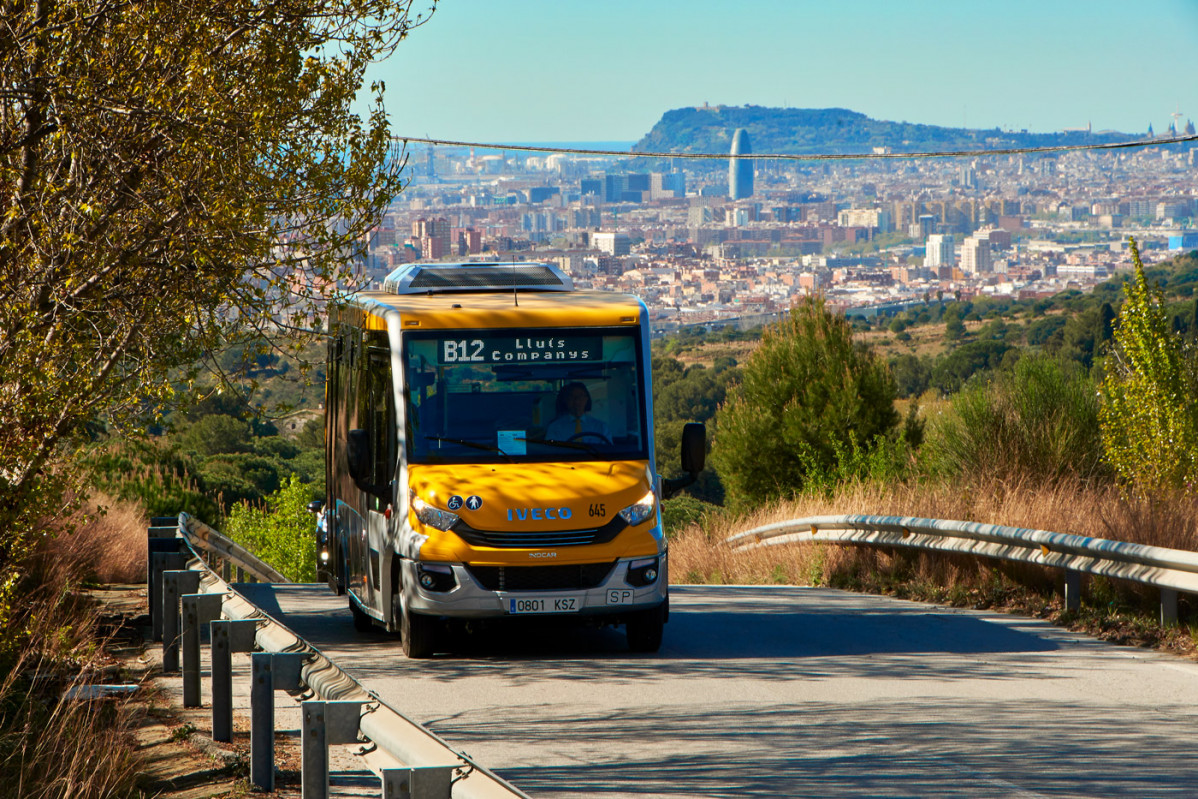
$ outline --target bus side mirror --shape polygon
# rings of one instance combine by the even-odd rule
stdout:
[[[368,431],[361,429],[348,430],[346,451],[348,472],[351,478],[359,487],[369,482],[371,461],[369,436]]]
[[[684,426],[681,441],[681,459],[683,471],[695,476],[705,468],[706,432],[705,426],[701,423],[689,423]]]

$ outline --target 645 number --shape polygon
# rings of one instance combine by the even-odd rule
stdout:
[[[589,506],[589,517],[606,517],[606,507],[604,503],[591,503]]]

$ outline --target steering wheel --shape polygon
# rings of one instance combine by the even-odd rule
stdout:
[[[594,437],[600,439],[604,443],[611,446],[613,443],[608,437],[601,433],[597,432],[583,431],[572,435],[567,441],[572,442],[581,438],[588,437]]]

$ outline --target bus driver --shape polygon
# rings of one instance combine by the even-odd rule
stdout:
[[[587,413],[592,409],[591,397],[585,385],[580,382],[571,382],[563,386],[557,396],[555,405],[558,416],[548,425],[545,438],[550,440],[567,441],[574,439],[598,439],[610,444],[610,435],[607,425],[601,420]]]

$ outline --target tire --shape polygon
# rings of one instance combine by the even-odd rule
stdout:
[[[405,656],[410,659],[424,659],[432,656],[436,651],[440,621],[434,617],[411,613],[402,600],[402,585],[393,599],[393,616],[398,617],[402,648]]]
[[[360,608],[358,604],[352,596],[349,596],[348,602],[353,618],[353,624],[356,631],[361,632],[370,632],[373,628],[373,619]]]
[[[435,653],[438,622],[434,617],[411,613],[405,610],[401,618],[401,628],[402,646],[405,656],[410,659],[422,659],[430,657]]]
[[[631,651],[648,653],[657,652],[660,648],[662,642],[665,622],[668,612],[668,600],[657,607],[638,612],[627,620],[625,627],[627,640]]]

